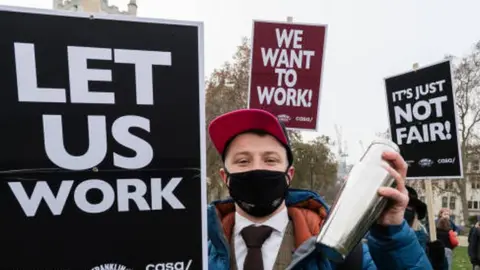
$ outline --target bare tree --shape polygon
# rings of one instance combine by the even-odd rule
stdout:
[[[377,137],[385,139],[391,140],[390,128],[387,128],[386,131],[382,132],[377,132],[376,135]]]
[[[333,144],[328,136],[320,136],[307,143],[300,141],[292,141],[292,148],[294,155],[294,165],[296,170],[295,179],[292,183],[292,187],[309,189],[317,192],[324,193],[336,182],[337,166],[337,162],[334,154],[329,147]]]
[[[478,136],[476,130],[480,121],[480,42],[478,42],[469,54],[455,61],[454,57],[448,56],[455,63],[453,73],[456,102],[458,113],[458,122],[461,144],[461,151],[463,162],[463,169],[465,176],[468,176],[468,164],[471,158],[474,153],[474,149],[479,149],[475,145],[478,141]],[[461,199],[463,214],[463,219],[466,223],[469,217],[468,210],[466,179],[455,180],[456,186],[453,190]]]
[[[244,38],[242,42],[238,47],[232,62],[225,63],[221,68],[215,70],[208,80],[206,87],[206,121],[207,129],[209,123],[216,117],[229,111],[246,107],[248,94],[247,90],[248,86],[250,48],[248,39]],[[209,201],[221,198],[227,192],[221,180],[218,172],[222,165],[222,161],[213,145],[209,139],[207,139],[207,175],[209,179],[207,187],[208,187]]]
[[[458,127],[460,143],[460,147],[463,163],[464,178],[452,180],[439,180],[431,182],[434,194],[448,193],[457,195],[461,201],[463,213],[463,221],[468,222],[469,218],[467,194],[467,184],[466,177],[471,175],[468,169],[469,162],[480,155],[478,128],[480,121],[480,41],[473,48],[471,52],[464,57],[458,58],[450,55],[445,57],[453,62],[453,84],[458,116]],[[420,181],[412,181],[412,184],[420,188],[424,188],[424,183]]]

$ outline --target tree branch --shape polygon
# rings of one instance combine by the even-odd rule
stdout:
[[[472,133],[471,133],[473,129],[480,121],[480,109],[477,109],[477,110],[470,125],[467,130],[466,138],[470,138],[470,137]]]

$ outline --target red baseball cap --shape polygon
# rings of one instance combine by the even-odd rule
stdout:
[[[217,150],[222,156],[223,159],[225,150],[228,145],[235,136],[250,130],[262,130],[276,138],[281,143],[285,146],[290,164],[291,164],[293,160],[288,136],[285,127],[281,121],[272,114],[264,110],[258,109],[240,109],[226,113],[214,119],[209,126],[209,134],[212,142]]]

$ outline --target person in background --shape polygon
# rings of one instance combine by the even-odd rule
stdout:
[[[374,270],[378,269],[393,270],[421,269],[430,270],[432,266],[413,232],[404,219],[404,213],[408,203],[408,192],[405,187],[405,179],[408,166],[398,152],[385,152],[381,157],[392,164],[386,168],[396,181],[396,188],[380,188],[378,194],[389,199],[390,203],[370,230],[368,244],[359,243],[350,253],[343,263],[337,263],[327,258],[325,253],[312,247],[329,212],[329,207],[316,192],[290,188],[295,174],[293,153],[285,126],[277,117],[267,111],[254,109],[241,109],[221,115],[211,122],[208,129],[211,141],[221,157],[223,163],[219,171],[222,180],[228,189],[231,198],[211,203],[208,208],[208,270],[270,270],[274,269],[331,270]],[[352,211],[356,211],[353,204]]]
[[[450,220],[450,224],[451,226],[453,231],[458,235],[458,234],[461,230],[461,228],[455,224],[451,218],[450,209],[446,208],[441,208],[438,214],[438,215],[435,220],[435,227],[437,227],[438,222],[440,218],[444,217],[449,219]],[[429,228],[429,221],[427,218],[425,221],[425,227],[427,231],[428,235],[430,233]]]
[[[421,221],[424,220],[427,215],[427,205],[418,198],[418,194],[415,189],[407,185],[407,189],[409,194],[409,202],[407,208],[405,212],[405,219],[410,226],[415,232],[418,240],[420,244],[426,251],[430,261],[434,270],[444,270],[448,269],[448,259],[446,256],[448,252],[445,248],[445,246],[442,241],[438,240],[431,242],[429,234],[426,228],[422,225]]]
[[[437,235],[437,239],[442,242],[445,247],[445,256],[447,260],[448,270],[451,270],[451,266],[453,257],[453,250],[459,243],[455,232],[453,231],[449,217],[446,216],[439,219],[437,223],[437,229],[436,231]]]
[[[479,246],[480,238],[480,221],[476,220],[478,221],[471,227],[468,238],[468,253],[473,270],[480,270],[480,244]]]
[[[425,203],[418,199],[418,195],[415,189],[409,186],[406,186],[409,196],[409,202],[407,207],[405,211],[405,219],[409,225],[415,232],[418,240],[420,244],[425,251],[427,243],[429,239],[429,236],[426,230],[423,226],[420,221],[424,219],[426,216],[427,211],[427,207]]]
[[[449,220],[452,230],[458,234],[460,230],[460,228],[455,224],[451,218],[451,214],[450,209],[446,208],[442,208],[439,212],[437,219],[435,221],[437,224],[440,218],[446,218]]]

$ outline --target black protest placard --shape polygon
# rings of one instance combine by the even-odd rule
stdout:
[[[459,178],[463,176],[462,167],[462,160],[459,147],[454,94],[452,85],[451,66],[450,60],[439,63],[400,75],[390,77],[385,80],[387,102],[390,121],[390,128],[392,139],[400,148],[403,157],[409,165],[407,177],[411,179],[418,178]]]
[[[0,40],[2,87],[0,94],[0,121],[2,128],[0,135],[0,238],[4,247],[0,269],[206,269],[205,176],[203,86],[203,27],[201,23],[150,20],[124,16],[114,16],[3,8],[0,12],[0,23],[8,27]]]

